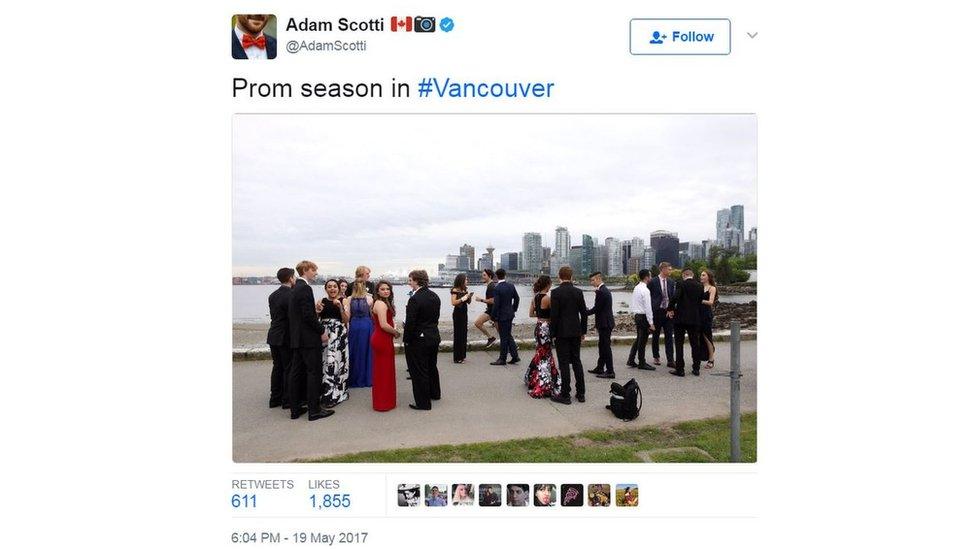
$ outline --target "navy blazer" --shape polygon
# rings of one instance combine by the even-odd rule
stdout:
[[[235,59],[248,59],[243,47],[237,37],[235,30],[231,29],[232,39],[232,57]],[[275,38],[265,33],[264,35],[266,40],[266,50],[268,59],[273,59],[276,57],[277,49],[276,45],[277,43]]]
[[[605,285],[601,285],[596,291],[594,307],[587,311],[588,316],[595,316],[595,327],[599,330],[612,330],[615,326],[615,321],[612,309],[612,295],[609,289]]]
[[[491,318],[496,321],[510,321],[514,319],[520,300],[517,290],[514,285],[505,280],[499,282],[495,285]]]
[[[663,299],[663,295],[659,276],[655,276],[647,283],[651,296],[651,300],[652,310],[660,310]],[[673,302],[675,293],[675,281],[669,277],[667,279],[667,287],[669,303]]]

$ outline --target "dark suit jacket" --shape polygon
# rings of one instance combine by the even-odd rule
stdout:
[[[290,287],[283,285],[270,294],[268,299],[271,322],[267,338],[267,344],[279,346],[291,344],[289,332],[288,310],[290,297],[292,290]]]
[[[655,276],[648,283],[648,287],[650,291],[652,309],[656,310],[661,308],[662,301],[664,295],[661,288],[660,277]],[[669,306],[674,299],[676,285],[674,280],[669,277],[667,280],[667,286],[669,302]]]
[[[674,298],[669,306],[669,310],[675,311],[674,322],[678,324],[697,326],[700,325],[700,314],[701,304],[704,298],[704,292],[703,285],[697,280],[693,278],[689,279],[685,279],[678,283]]]
[[[231,32],[232,38],[232,57],[235,59],[246,59],[248,58],[241,43],[238,39],[235,31],[232,28]],[[264,34],[266,41],[266,51],[268,59],[274,59],[276,56],[276,39],[266,33]]]
[[[605,285],[601,285],[596,291],[594,308],[588,310],[586,314],[595,316],[595,327],[599,330],[612,330],[615,325],[615,321],[612,309],[612,295],[609,289]]]
[[[520,300],[517,290],[514,285],[506,281],[499,281],[494,289],[493,304],[491,318],[497,321],[509,321],[514,319]]]
[[[550,299],[551,315],[550,325],[553,336],[557,338],[580,337],[587,331],[587,312],[583,292],[571,282],[564,282],[552,290]]]
[[[403,334],[403,343],[408,344],[419,343],[440,344],[439,321],[440,309],[441,305],[439,297],[427,287],[421,287],[408,301],[406,309],[406,315]]]
[[[325,328],[319,321],[315,309],[314,296],[311,286],[303,279],[299,278],[290,295],[288,310],[288,319],[291,345],[292,349],[303,348],[316,348],[321,346],[321,335],[325,332]]]

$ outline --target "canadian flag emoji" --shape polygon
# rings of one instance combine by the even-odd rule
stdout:
[[[391,20],[391,30],[394,32],[401,30],[408,32],[412,32],[412,17],[408,16],[402,19],[392,15]]]

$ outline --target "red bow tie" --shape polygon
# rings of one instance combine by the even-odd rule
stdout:
[[[263,34],[255,38],[248,34],[243,34],[242,43],[243,48],[246,49],[250,47],[255,46],[261,49],[266,49],[266,39]]]

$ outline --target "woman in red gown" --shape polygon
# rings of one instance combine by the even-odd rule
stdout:
[[[395,311],[392,285],[386,281],[379,281],[376,286],[376,297],[374,301],[372,313],[374,326],[370,341],[373,354],[372,390],[373,408],[377,411],[387,411],[396,407],[396,394],[394,338],[398,338],[401,334],[395,329],[394,318]]]

